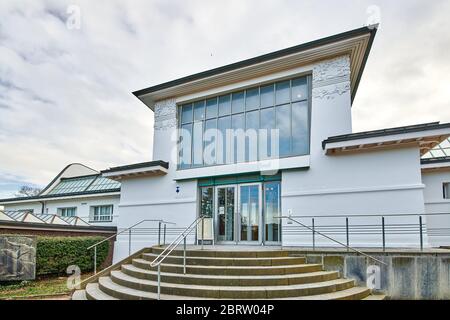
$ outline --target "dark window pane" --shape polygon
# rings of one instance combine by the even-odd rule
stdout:
[[[290,101],[290,81],[283,81],[285,82],[280,82],[276,84],[276,104],[279,105],[287,103],[291,102]]]
[[[229,115],[231,112],[231,100],[230,95],[225,95],[227,96],[223,96],[219,97],[219,116]]]
[[[306,100],[308,98],[308,94],[307,77],[302,77],[304,78],[300,78],[292,80],[292,101]]]
[[[195,121],[199,121],[204,120],[205,116],[205,101],[194,102],[194,119]]]
[[[205,121],[204,144],[204,152],[203,156],[205,165],[214,165],[216,162],[216,154],[217,126],[217,119],[213,119]]]
[[[206,119],[216,118],[218,113],[217,98],[214,98],[212,99],[208,99],[206,102]]]
[[[309,153],[309,136],[308,105],[307,101],[292,104],[292,137],[293,155],[305,155]]]
[[[193,132],[193,165],[197,167],[202,165],[203,163],[203,122],[196,122],[194,123]]]
[[[274,106],[274,85],[272,84],[273,85],[264,86],[260,88],[261,96],[261,106],[262,108],[267,107]]]
[[[192,124],[182,125],[180,132],[180,146],[179,151],[180,149],[179,160],[179,164],[181,169],[189,168],[191,165],[192,145],[191,147],[192,133]]]
[[[271,136],[272,132],[271,130],[276,128],[275,108],[271,108],[261,109],[261,124],[260,128],[261,128],[259,135],[259,143],[260,159],[264,160],[272,157],[271,147],[272,149]]]
[[[258,109],[260,104],[259,97],[259,89],[257,88],[253,89],[251,89],[246,91],[246,111]]]
[[[213,210],[214,188],[212,187],[208,187],[206,188],[202,188],[201,191],[201,215],[203,216],[212,218],[213,216]]]
[[[193,120],[193,111],[192,104],[182,105],[182,111],[181,120],[183,124],[186,123],[192,122]]]
[[[232,113],[239,113],[244,111],[244,92],[239,92],[237,93],[233,93],[232,96]]]
[[[290,109],[290,105],[285,105],[277,107],[276,111],[276,115],[277,121],[276,126],[279,131],[279,156],[281,157],[290,155],[290,149],[291,124]]]
[[[246,154],[245,161],[258,161],[258,141],[259,119],[259,111],[254,111],[246,113],[246,146],[245,151],[246,149],[245,156]]]
[[[233,140],[233,149],[232,162],[234,163],[241,162],[245,161],[244,153],[245,149],[245,118],[243,112],[242,114],[232,115],[232,126],[234,135]]]
[[[227,137],[227,130],[232,128],[231,127],[231,116],[226,116],[228,117],[223,117],[218,119],[218,133],[220,133],[217,138],[217,158],[216,160],[218,164],[222,164],[227,163],[227,154],[229,154],[229,152],[227,152],[228,144],[226,143]]]

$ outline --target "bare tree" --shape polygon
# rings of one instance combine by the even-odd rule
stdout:
[[[38,196],[42,189],[29,186],[23,185],[25,186],[21,186],[18,191],[15,195],[15,197],[25,197]]]

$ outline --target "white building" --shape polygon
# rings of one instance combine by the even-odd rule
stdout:
[[[450,135],[450,125],[434,123],[352,134],[352,106],[377,29],[373,26],[363,28],[282,50],[144,89],[134,93],[155,115],[153,156],[156,161],[110,169],[103,172],[103,176],[122,182],[118,228],[125,228],[145,219],[163,219],[176,222],[178,227],[187,227],[201,214],[208,216],[205,240],[226,245],[252,244],[256,245],[311,246],[312,236],[309,230],[276,217],[289,215],[311,227],[314,216],[316,227],[325,232],[327,225],[339,226],[344,232],[335,232],[335,239],[345,242],[346,217],[352,226],[376,225],[381,228],[381,216],[385,215],[386,226],[418,224],[418,215],[425,214],[425,198],[435,196],[436,191],[425,189],[420,158]],[[418,247],[418,234],[386,232],[385,245],[389,247]],[[381,246],[381,233],[353,233],[350,245],[362,247]],[[128,254],[128,237],[118,238],[115,261]],[[137,236],[133,241],[133,250],[156,243],[155,237]],[[316,236],[316,245],[336,245],[322,237]],[[425,228],[423,236],[424,246],[430,245]],[[434,217],[423,216],[423,226]]]
[[[87,167],[81,164],[71,164],[62,170],[42,191],[38,196],[18,198],[4,199],[0,200],[0,205],[4,206],[4,211],[29,212],[34,214],[55,215],[63,217],[78,217],[94,226],[115,226],[118,214],[118,207],[120,196],[120,183],[101,176],[100,172]]]

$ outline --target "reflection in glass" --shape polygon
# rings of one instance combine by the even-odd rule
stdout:
[[[250,185],[248,186],[240,186],[240,209],[241,241],[259,241],[259,185]]]
[[[279,154],[281,157],[290,155],[291,145],[290,147],[291,136],[290,105],[284,105],[276,108],[276,127],[279,131]]]
[[[232,113],[239,113],[244,111],[244,92],[238,92],[232,94]]]
[[[234,241],[234,207],[235,187],[228,187],[226,188],[217,188],[217,196],[218,234],[218,241]]]
[[[225,95],[227,96],[223,96],[219,97],[219,116],[229,115],[231,112],[231,100],[230,95]]]
[[[281,228],[280,223],[280,219],[275,218],[281,215],[281,201],[280,182],[274,182],[272,183],[266,183],[264,187],[265,191],[264,196],[265,203],[264,208],[265,232],[265,241],[270,241],[277,242],[281,241],[280,236],[280,232]]]
[[[282,82],[276,83],[276,104],[278,105],[288,103],[290,102],[290,81],[286,81]]]
[[[309,154],[309,142],[308,109],[308,105],[307,101],[292,104],[292,146],[294,155],[304,155]]]
[[[182,125],[180,136],[180,148],[179,159],[180,167],[183,168],[189,168],[191,165],[192,147],[191,143],[192,139],[192,124]]]

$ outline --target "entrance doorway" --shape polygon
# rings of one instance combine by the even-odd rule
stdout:
[[[213,218],[214,226],[215,242],[219,244],[279,245],[281,241],[281,221],[275,217],[281,215],[281,185],[279,181],[272,182],[252,183],[224,185],[202,188],[201,191],[202,198],[201,205],[201,213],[211,212],[210,216]],[[209,210],[205,210],[207,206]]]

